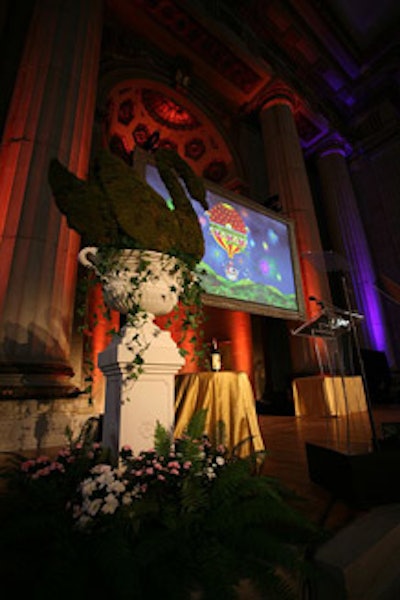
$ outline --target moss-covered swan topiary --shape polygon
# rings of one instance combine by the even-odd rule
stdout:
[[[56,159],[51,160],[49,171],[49,182],[58,208],[67,217],[68,225],[83,237],[84,243],[121,248],[134,248],[152,250],[181,257],[194,266],[204,255],[204,240],[197,216],[186,193],[179,180],[183,180],[190,195],[206,209],[205,189],[201,178],[197,177],[191,168],[175,151],[168,149],[160,149],[154,154],[156,167],[172,198],[176,210],[170,210],[161,196],[130,167],[122,160],[107,150],[101,150],[95,160],[87,181],[80,180]]]

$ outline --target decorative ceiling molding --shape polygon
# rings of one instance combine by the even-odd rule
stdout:
[[[145,0],[108,0],[107,4],[110,10],[115,12],[126,25],[135,29],[144,38],[149,30],[155,36],[155,26],[158,32],[157,41],[164,50],[170,53],[177,52],[179,47],[181,51],[215,73],[221,82],[227,83],[243,97],[249,96],[256,91],[270,79],[270,74],[265,64],[259,65],[252,54],[245,51],[245,46],[238,37],[235,44],[225,38],[218,26],[214,33],[212,23],[203,24],[200,16],[193,11],[193,7],[196,3],[186,5],[172,0],[153,0],[149,2]]]
[[[107,103],[107,109],[102,116],[103,138],[110,149],[127,163],[132,165],[132,153],[136,146],[149,150],[159,147],[168,147],[176,150],[187,159],[189,163],[197,173],[216,183],[221,183],[228,177],[237,172],[234,161],[226,142],[213,123],[192,106],[189,100],[183,96],[181,102],[170,96],[168,90],[150,81],[127,80],[119,82],[110,92]]]
[[[145,0],[134,0],[132,4],[138,6],[161,26],[173,34],[175,38],[179,40],[208,63],[213,65],[218,72],[233,85],[246,94],[250,93],[258,87],[262,80],[258,73],[253,70],[251,66],[237,55],[216,36],[211,34],[209,30],[204,27],[185,10],[172,0],[154,0],[150,3]]]
[[[199,121],[185,107],[166,95],[156,90],[150,89],[142,89],[142,102],[146,110],[155,121],[172,129],[181,130],[192,130],[199,128]]]
[[[351,35],[351,27],[340,29],[340,17],[353,11],[341,0],[328,0],[326,5],[319,0],[249,0],[245,3],[222,0],[216,2],[169,0],[106,0],[109,9],[114,11],[126,28],[142,38],[150,40],[170,62],[183,55],[190,65],[190,76],[183,86],[176,79],[176,73],[169,69],[168,76],[173,85],[192,96],[203,86],[201,103],[207,106],[207,88],[213,97],[213,106],[218,107],[217,95],[221,97],[221,113],[252,118],[263,104],[272,84],[278,79],[284,81],[293,92],[296,99],[295,112],[303,147],[310,147],[329,130],[337,130],[347,136],[355,114],[372,107],[388,94],[399,110],[400,102],[400,86],[399,61],[394,60],[396,41],[382,42],[383,30],[362,52]],[[375,51],[374,61],[362,62],[372,47]],[[394,1],[388,0],[394,12]],[[322,122],[329,121],[329,128]]]

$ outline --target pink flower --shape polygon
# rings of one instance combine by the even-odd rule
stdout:
[[[32,467],[36,464],[34,460],[30,459],[23,462],[20,467],[23,472],[27,472]]]
[[[47,466],[43,468],[38,470],[32,477],[34,479],[36,479],[40,477],[44,477],[49,475],[51,473],[50,466]]]
[[[58,453],[58,457],[69,457],[71,453],[69,449],[67,448],[63,448],[65,449],[61,449]]]
[[[157,479],[161,481],[165,481],[165,476],[161,474],[158,474],[157,477]]]
[[[132,449],[130,445],[126,444],[122,447],[122,449],[123,451],[128,452],[132,451]],[[100,446],[99,444],[98,447]]]
[[[179,471],[177,469],[173,468],[172,470],[171,468],[170,474],[173,475],[179,475]]]
[[[186,470],[190,469],[192,465],[192,462],[190,461],[185,461],[183,465],[183,468]]]
[[[146,468],[146,471],[145,471],[147,475],[153,475],[154,473],[154,469],[151,467]]]
[[[59,471],[64,472],[65,470],[64,466],[60,463],[58,461],[54,461],[49,465],[49,469],[52,471],[58,470]]]
[[[180,465],[178,461],[170,461],[167,466],[171,469],[180,469]]]
[[[36,460],[37,463],[43,463],[48,462],[50,461],[49,457],[45,455],[40,455]]]

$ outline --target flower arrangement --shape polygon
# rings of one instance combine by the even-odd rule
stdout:
[[[114,514],[117,510],[127,508],[134,511],[136,503],[150,496],[177,501],[181,492],[195,481],[198,486],[205,487],[217,477],[220,469],[226,466],[227,448],[221,444],[214,448],[207,436],[203,435],[198,441],[185,436],[181,439],[175,439],[173,443],[165,437],[166,445],[159,441],[166,433],[163,427],[158,426],[156,436],[158,440],[156,448],[141,452],[136,457],[129,446],[123,446],[120,455],[120,464],[118,468],[107,464],[98,464],[91,468],[88,476],[79,484],[78,495],[79,501],[75,501],[73,508],[74,517],[79,527],[95,526],[97,519],[103,515]],[[190,443],[191,451],[187,450]]]
[[[173,210],[168,207],[163,197],[155,190],[130,166],[107,149],[101,150],[95,159],[87,181],[80,180],[55,158],[50,163],[48,177],[57,207],[66,216],[68,224],[82,236],[83,244],[88,246],[83,263],[94,270],[102,284],[106,305],[124,314],[126,327],[138,330],[142,328],[147,319],[147,311],[143,306],[146,295],[143,291],[148,283],[155,283],[169,276],[171,281],[163,294],[165,306],[169,306],[169,299],[175,297],[170,309],[160,314],[166,314],[175,308],[172,318],[166,325],[178,318],[177,304],[179,299],[187,314],[182,322],[182,342],[188,330],[194,328],[198,334],[190,339],[197,347],[202,318],[201,301],[203,289],[194,269],[204,254],[204,241],[201,227],[188,195],[207,208],[205,188],[202,179],[195,174],[187,162],[172,149],[160,148],[154,154],[154,160],[160,176],[171,196]],[[143,370],[143,357],[149,344],[133,333],[131,346],[135,349],[129,376],[135,380]],[[156,269],[153,262],[156,254],[160,254],[162,267]],[[127,268],[127,261],[135,262],[134,272]],[[204,354],[204,350],[199,349],[198,358]],[[180,347],[181,355],[188,353]]]
[[[55,461],[38,460],[20,462],[2,508],[4,517],[0,545],[5,558],[2,563],[2,589],[15,594],[29,592],[30,598],[83,598],[149,600],[162,597],[175,600],[240,598],[240,584],[247,580],[262,598],[297,598],[299,580],[310,568],[308,553],[324,537],[319,529],[290,506],[284,491],[276,480],[260,475],[257,469],[259,456],[240,458],[228,452],[222,442],[223,427],[210,438],[203,436],[206,410],[194,415],[183,436],[178,441],[158,424],[153,448],[134,456],[129,447],[122,448],[118,464],[105,461],[106,452],[89,440],[79,447],[75,444],[57,454]],[[23,564],[24,577],[19,576]]]
[[[72,497],[76,489],[76,482],[81,480],[84,475],[96,465],[110,460],[110,454],[108,449],[103,448],[101,444],[93,439],[97,421],[94,417],[88,420],[77,438],[73,438],[71,430],[67,427],[66,432],[67,444],[52,456],[41,454],[34,458],[27,458],[15,453],[11,462],[11,470],[4,469],[3,475],[9,479],[11,491],[25,489],[32,504],[45,510],[49,508],[59,510],[61,506],[65,507],[66,498]]]

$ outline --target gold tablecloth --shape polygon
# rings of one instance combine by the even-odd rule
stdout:
[[[207,409],[206,428],[206,433],[211,433],[215,424],[222,420],[225,425],[226,438],[225,443],[231,451],[236,444],[247,439],[238,450],[239,456],[245,456],[254,451],[261,451],[265,449],[258,422],[253,392],[247,373],[241,372],[222,371],[224,372],[206,372],[178,375],[176,379],[175,414],[175,436],[179,437],[187,425],[193,413],[202,408]]]
[[[341,416],[351,413],[367,411],[365,392],[361,376],[336,377],[320,375],[320,376],[305,377],[296,379],[292,383],[295,412],[296,416]]]

